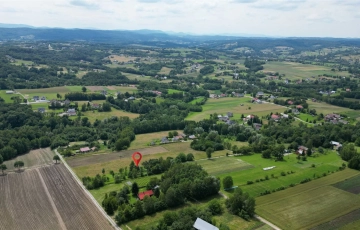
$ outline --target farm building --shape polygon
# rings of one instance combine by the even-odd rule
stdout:
[[[218,230],[220,229],[215,226],[201,219],[202,218],[197,218],[193,226],[195,229],[200,230]]]
[[[82,153],[86,153],[91,151],[92,150],[88,147],[83,147],[85,148],[80,148],[80,152]]]
[[[45,108],[41,107],[42,108],[38,108],[38,112],[41,113],[45,113]]]
[[[69,109],[68,108],[67,115],[72,116],[76,116],[76,110],[74,109]]]
[[[149,191],[142,192],[138,194],[139,201],[140,200],[142,200],[146,197],[144,196],[149,196],[149,197],[153,196],[153,191],[151,190],[147,190]]]
[[[13,91],[6,91],[6,94],[13,94],[15,92]]]
[[[307,154],[308,148],[304,146],[299,146],[297,151],[295,152],[298,154],[303,155]]]
[[[261,97],[265,95],[264,94],[263,92],[259,92],[255,95],[257,95],[257,97]]]
[[[337,150],[342,147],[342,144],[338,142],[334,141],[330,141],[330,143],[333,147],[333,149]]]

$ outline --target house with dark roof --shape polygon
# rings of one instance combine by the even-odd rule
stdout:
[[[41,107],[42,108],[38,108],[38,112],[41,113],[45,113],[46,109],[45,111],[45,108]]]
[[[259,123],[253,123],[253,126],[256,131],[257,129],[257,131],[261,129],[262,125]]]
[[[227,116],[229,117],[233,117],[233,113],[231,112],[227,112]]]
[[[73,108],[69,109],[68,110],[66,113],[67,115],[72,116],[76,116],[76,110]]]
[[[167,137],[163,137],[161,140],[161,143],[164,144],[169,143],[169,141]]]
[[[154,195],[153,191],[152,190],[148,190],[148,191],[138,193],[138,199],[140,200],[142,200],[146,197],[144,196],[149,196],[150,197]]]

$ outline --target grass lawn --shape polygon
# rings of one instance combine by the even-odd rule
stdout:
[[[352,194],[330,186],[332,184],[346,179],[359,174],[360,172],[354,170],[346,169],[346,170],[339,172],[333,174],[301,185],[268,195],[256,199],[257,206],[256,211],[259,215],[270,221],[283,229],[307,229],[318,225],[350,212],[353,210],[360,208],[360,197],[354,194]]]
[[[317,77],[319,75],[327,74],[332,75],[335,73],[331,71],[331,67],[322,66],[305,64],[298,63],[292,62],[267,62],[264,66],[264,68],[263,72],[278,72],[281,74],[285,74],[287,79],[293,80],[310,78],[313,76]],[[337,72],[336,75],[347,76],[349,75],[349,73],[344,71],[345,72]]]
[[[211,175],[217,176],[218,175],[235,171],[239,171],[249,169],[253,167],[252,165],[240,159],[235,159],[234,161],[233,157],[219,157],[221,158],[208,159],[196,161],[196,163],[200,165]]]
[[[275,162],[274,160],[262,158],[260,154],[255,154],[250,156],[232,157],[228,158],[236,162],[239,159],[245,162],[254,166],[255,167],[244,170],[237,170],[219,175],[220,179],[228,175],[232,176],[235,186],[240,186],[243,190],[248,192],[253,196],[258,196],[266,190],[272,190],[283,186],[288,187],[291,183],[296,184],[305,178],[309,178],[313,179],[314,175],[319,176],[329,172],[336,171],[343,162],[339,156],[333,151],[329,151],[329,153],[325,155],[321,155],[318,157],[308,157],[306,161],[298,161],[296,158],[296,154],[291,154],[284,157],[284,161]],[[262,168],[276,166],[273,169],[265,171]],[[266,175],[270,178],[268,180],[257,182],[255,180],[265,179]],[[253,181],[254,183],[250,185],[247,185],[247,181]],[[221,165],[225,168],[229,165],[225,163]],[[281,176],[281,172],[285,172],[286,176]],[[296,172],[292,174],[287,174],[287,173],[292,171]],[[311,166],[314,164],[315,168]]]
[[[0,93],[0,97],[4,99],[6,103],[11,103],[14,101],[10,98],[18,96],[21,98],[22,98],[20,95],[16,94],[6,94],[6,90],[1,90]]]
[[[17,65],[23,65],[21,64],[27,65],[31,65],[35,64],[31,61],[27,61],[25,60],[16,59],[16,61],[10,64]]]
[[[168,75],[172,69],[167,67],[161,67],[163,68],[160,70],[161,71],[157,73],[162,74]]]
[[[278,112],[280,113],[285,111],[285,108],[277,105],[266,103],[268,104],[254,104],[250,102],[250,98],[246,97],[240,98],[234,98],[230,97],[228,98],[212,99],[208,99],[206,103],[202,106],[204,111],[200,112],[191,112],[185,120],[191,120],[198,121],[209,118],[211,114],[217,113],[218,114],[225,114],[228,112],[233,112],[234,116],[234,119],[240,119],[242,113],[245,116],[252,114],[260,116],[268,115],[272,112],[274,113]],[[243,104],[243,106],[240,105]]]
[[[309,114],[300,113],[298,116],[298,118],[299,118],[304,121],[313,122],[311,121],[316,120],[316,116],[313,116]]]
[[[126,116],[132,119],[135,118],[136,118],[140,115],[139,114],[131,113],[125,111],[117,110],[113,108],[111,112],[106,112],[90,111],[82,112],[83,116],[85,116],[89,118],[89,121],[93,123],[96,119],[101,120],[105,120],[103,119],[109,118],[113,116],[119,117],[122,116]],[[83,105],[81,104],[80,104],[78,105]]]

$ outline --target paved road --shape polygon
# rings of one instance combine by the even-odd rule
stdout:
[[[88,190],[87,190],[79,179],[76,175],[68,165],[66,161],[63,158],[61,154],[60,155],[56,149],[55,148],[55,153],[59,156],[62,162],[69,171],[73,177],[84,191],[89,197],[93,202],[95,205],[104,216],[111,224],[114,228],[118,230],[122,230],[115,222],[112,218],[108,216],[104,210],[98,203]]]

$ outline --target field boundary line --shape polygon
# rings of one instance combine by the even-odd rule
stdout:
[[[71,174],[75,180],[85,193],[90,199],[98,209],[109,222],[115,229],[122,230],[115,222],[111,217],[106,214],[104,210],[98,203],[88,190],[86,189],[82,183],[63,158],[62,155],[58,153],[57,149],[55,149],[55,154],[57,154],[64,165],[68,170]]]
[[[312,187],[310,188],[297,193],[286,197],[277,199],[260,205],[257,205],[260,207],[275,203],[282,200],[287,199],[289,197],[294,197],[300,194],[301,194],[314,190],[322,188],[328,186],[334,187],[335,188],[340,190],[342,189],[337,188],[331,185],[334,185],[332,184],[326,184],[324,185],[320,185],[316,187]],[[348,179],[355,176],[358,176],[360,173],[357,173],[357,174],[347,177],[344,180]],[[322,178],[318,178],[314,180],[311,181],[315,181]],[[340,172],[336,172],[331,175],[338,173]],[[296,184],[299,185],[305,185],[303,184]]]
[[[254,217],[265,224],[269,226],[275,230],[281,230],[281,228],[280,228],[274,224],[270,222],[256,214],[255,213]],[[220,195],[226,199],[228,199],[228,196],[223,193],[219,191],[219,195]]]
[[[38,168],[34,169],[36,170],[39,176],[41,182],[44,188],[46,194],[48,198],[56,216],[60,225],[61,229],[66,230],[67,230],[67,228],[56,206],[50,193],[49,192],[45,182]]]

